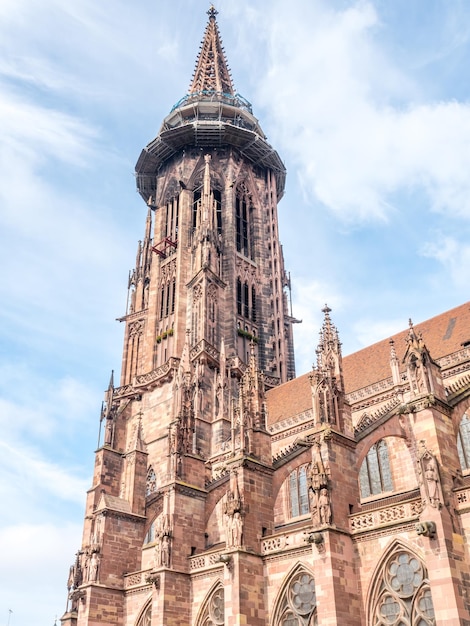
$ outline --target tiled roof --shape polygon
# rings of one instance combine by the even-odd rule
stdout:
[[[414,326],[416,332],[420,332],[432,358],[436,359],[454,353],[461,349],[466,342],[470,342],[470,301],[462,305]],[[389,337],[381,341],[343,358],[343,368],[345,388],[348,393],[367,386],[384,379],[391,377]],[[272,425],[287,417],[295,415],[312,407],[309,372],[293,380],[267,391],[268,423]],[[394,339],[396,353],[400,363],[406,351],[406,339],[409,330],[408,328],[390,337]]]
[[[297,415],[303,411],[312,407],[310,383],[307,373],[288,382],[273,388],[268,391],[266,395],[268,414],[268,424],[274,424],[289,416]]]
[[[436,359],[454,353],[461,349],[464,343],[470,341],[470,302],[467,303],[421,323],[415,325],[415,331],[422,333],[424,342],[429,351],[432,358]],[[390,337],[343,358],[343,369],[346,392],[351,392],[391,376],[390,361]],[[407,348],[406,339],[409,328],[392,336],[400,364]]]

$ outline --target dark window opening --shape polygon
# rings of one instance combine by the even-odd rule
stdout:
[[[216,224],[217,230],[219,234],[222,232],[222,214],[221,195],[220,191],[216,190],[214,190],[213,194],[215,203],[216,217]]]
[[[245,318],[249,318],[249,288],[247,283],[244,284],[243,297],[243,302],[244,306],[243,313]]]
[[[200,207],[201,199],[201,191],[195,191],[194,193],[193,200],[192,223],[192,227],[194,230],[197,226],[198,224],[198,215]]]
[[[254,287],[252,287],[252,321],[255,322],[257,321],[256,298],[256,291]]]

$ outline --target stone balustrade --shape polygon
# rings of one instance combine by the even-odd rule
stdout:
[[[417,519],[422,509],[422,503],[420,498],[414,500],[405,502],[390,506],[379,508],[362,513],[353,514],[349,518],[350,533],[355,534],[396,524]]]

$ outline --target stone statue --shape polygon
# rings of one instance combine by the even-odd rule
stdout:
[[[239,511],[236,511],[233,516],[229,516],[228,521],[228,535],[229,535],[227,543],[229,547],[238,547],[242,545],[243,529],[243,520]]]
[[[161,538],[160,547],[160,562],[161,566],[166,567],[170,567],[171,546],[170,542],[170,538],[168,534],[164,534]]]
[[[96,551],[92,553],[89,561],[88,574],[88,582],[96,582],[98,579],[99,559],[99,555]]]
[[[427,450],[423,442],[422,441],[423,451],[419,458],[418,465],[419,481],[422,499],[424,503],[427,503],[434,507],[439,509],[443,504],[442,492],[438,467],[437,462],[433,454]]]
[[[110,411],[106,419],[104,444],[108,446],[112,445],[113,427],[113,416],[111,411]]]
[[[438,485],[439,479],[436,465],[435,461],[432,457],[426,464],[425,469],[425,476],[430,504],[435,507],[440,503],[439,496],[439,492]]]
[[[328,489],[322,488],[319,495],[318,500],[318,508],[320,520],[320,524],[326,525],[331,523],[331,510],[330,499]]]

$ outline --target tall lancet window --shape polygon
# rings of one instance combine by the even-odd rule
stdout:
[[[236,209],[235,213],[236,221],[236,241],[237,251],[249,258],[253,258],[252,232],[251,215],[251,209],[248,196],[245,190],[241,189],[237,191],[236,200]]]
[[[307,466],[303,465],[292,472],[289,477],[289,489],[290,511],[290,517],[296,517],[307,514],[309,511],[308,490],[307,477]]]
[[[222,214],[221,193],[219,190],[213,190],[213,194],[215,206],[215,224],[218,234],[222,234]]]
[[[465,413],[460,423],[458,435],[457,440],[457,444],[458,452],[462,470],[466,471],[470,469],[470,417]]]
[[[251,293],[251,313],[252,321],[255,322],[257,321],[256,299],[256,290],[254,286],[252,286]]]
[[[384,440],[381,440],[370,448],[361,466],[359,474],[359,478],[361,497],[364,498],[386,492],[393,491],[390,463],[387,445]]]
[[[179,214],[179,198],[178,196],[167,202],[164,217],[164,237],[175,243],[177,242],[178,238]],[[165,255],[173,254],[176,249],[174,246],[169,246],[165,248]]]

